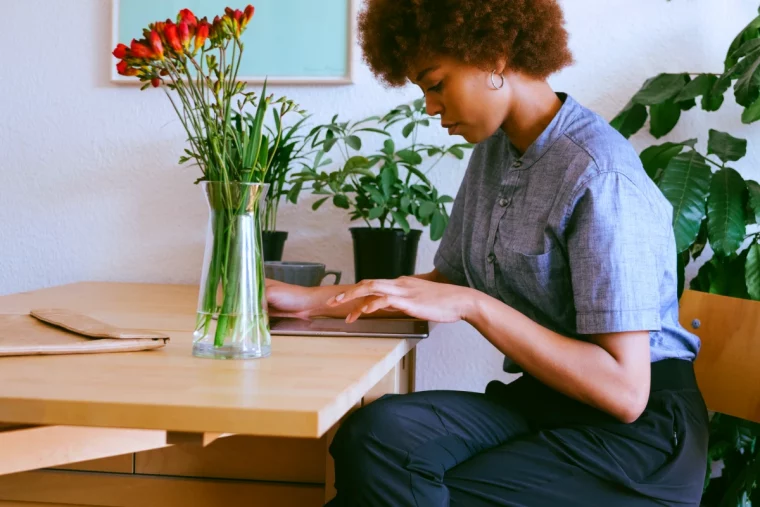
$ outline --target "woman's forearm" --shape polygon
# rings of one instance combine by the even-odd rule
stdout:
[[[554,332],[538,324],[509,306],[485,294],[473,290],[473,297],[464,317],[472,325],[498,349],[521,366],[528,373],[547,385],[566,395],[607,412],[619,419],[628,422],[634,421],[645,407],[649,389],[648,340],[645,351],[638,352],[639,359],[646,352],[646,378],[633,378],[645,375],[641,365],[634,368],[615,357],[600,345],[567,337]]]

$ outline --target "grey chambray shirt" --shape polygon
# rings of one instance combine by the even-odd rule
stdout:
[[[434,259],[437,270],[456,284],[473,287],[498,299],[543,326],[566,336],[583,339],[586,334],[649,330],[652,362],[668,358],[695,359],[701,342],[678,323],[676,248],[672,222],[672,207],[646,173],[633,147],[606,121],[565,94],[557,94],[564,103],[552,122],[521,157],[502,130],[476,146],[452,209],[450,221]],[[507,357],[505,369],[512,363]]]

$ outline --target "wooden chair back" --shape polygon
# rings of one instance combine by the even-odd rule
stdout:
[[[760,423],[760,302],[685,290],[680,302],[680,322],[683,327],[700,337],[702,344],[695,366],[697,380],[709,410],[727,414]]]

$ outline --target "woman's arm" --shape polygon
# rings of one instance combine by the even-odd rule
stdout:
[[[647,331],[602,334],[589,337],[589,343],[558,334],[542,326],[505,304],[475,289],[406,278],[392,281],[380,280],[362,282],[330,301],[331,305],[343,304],[374,295],[374,301],[361,307],[357,304],[347,320],[353,321],[362,313],[370,313],[385,308],[395,308],[417,318],[439,322],[467,321],[477,329],[498,349],[517,363],[527,372],[551,387],[567,395],[604,411],[624,422],[630,422],[638,418],[645,408],[649,396],[650,374],[649,340]]]
[[[623,422],[632,422],[638,418],[646,407],[650,388],[650,366],[649,333],[645,331],[600,334],[589,337],[589,343],[558,334],[542,326],[505,304],[479,291],[472,299],[472,303],[463,317],[502,352],[543,383],[571,397],[609,413]]]

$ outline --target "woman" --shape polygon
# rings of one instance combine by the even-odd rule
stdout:
[[[381,80],[396,87],[411,81],[424,91],[429,115],[438,115],[449,133],[477,143],[431,272],[414,277],[368,281],[347,287],[301,288],[274,283],[267,290],[272,311],[299,316],[342,315],[352,322],[364,314],[398,312],[435,322],[467,321],[507,357],[505,367],[525,374],[509,385],[491,381],[484,393],[427,392],[385,397],[351,415],[339,430],[330,451],[335,458],[337,498],[330,505],[351,506],[698,505],[706,467],[707,413],[691,368],[700,342],[678,324],[676,256],[671,207],[648,177],[631,145],[601,118],[565,95],[553,92],[545,79],[571,62],[562,13],[555,0],[368,0],[359,25],[366,62]]]

